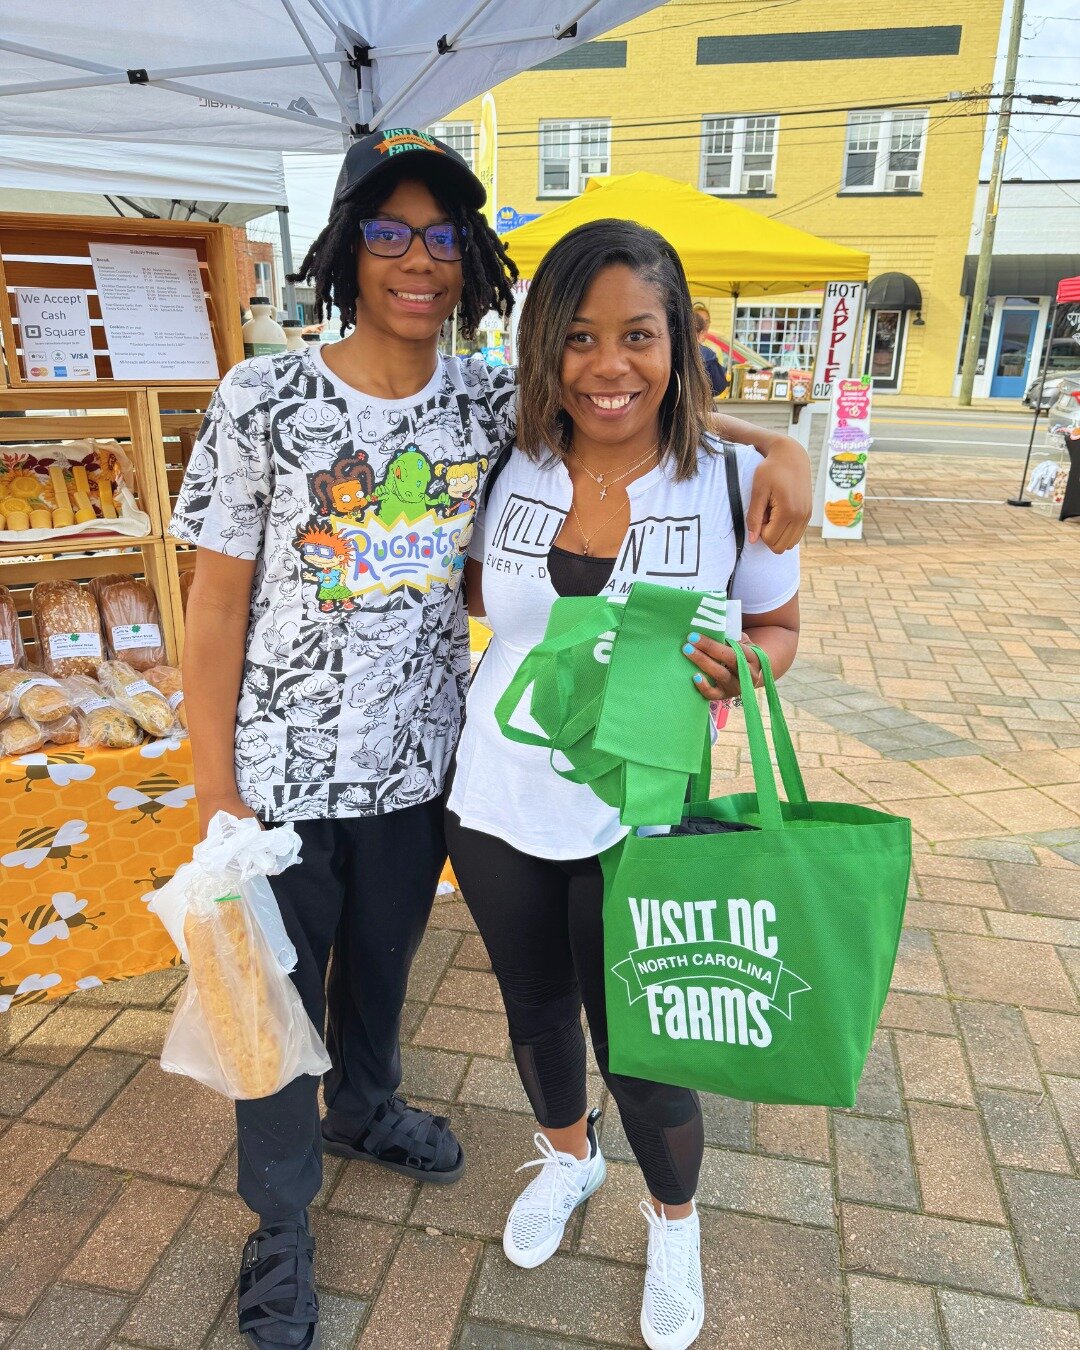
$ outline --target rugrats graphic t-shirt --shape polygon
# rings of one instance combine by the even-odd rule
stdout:
[[[227,374],[212,400],[189,463],[170,530],[177,539],[256,564],[238,715],[234,762],[240,796],[259,816],[270,821],[373,815],[421,803],[438,795],[458,736],[468,672],[468,638],[460,582],[481,488],[493,463],[514,438],[514,372],[490,369],[480,360],[439,359],[428,386],[404,401],[374,399],[344,384],[330,371],[320,351],[310,349],[244,360]]]

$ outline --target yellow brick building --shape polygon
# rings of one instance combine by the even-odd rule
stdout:
[[[991,88],[1002,0],[911,0],[885,11],[854,0],[814,0],[760,7],[673,0],[661,8],[498,87],[498,205],[521,216],[542,212],[577,194],[588,176],[647,170],[689,182],[828,239],[870,251],[872,278],[899,272],[916,284],[898,283],[867,316],[863,350],[881,394],[900,393],[910,402],[937,402],[953,393],[967,305],[962,289],[987,105],[970,97]],[[816,332],[816,295],[787,297],[744,294],[739,300],[736,335],[767,358],[797,366]],[[475,99],[438,124],[441,133],[467,152],[475,148],[480,102]],[[731,332],[731,303],[710,301],[717,332]]]

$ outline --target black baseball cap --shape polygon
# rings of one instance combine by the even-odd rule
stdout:
[[[480,209],[486,201],[485,189],[462,156],[447,144],[424,131],[411,128],[388,128],[362,137],[353,142],[345,156],[335,189],[334,204],[346,199],[358,188],[384,176],[388,178],[414,172],[436,186],[444,184],[471,209]]]

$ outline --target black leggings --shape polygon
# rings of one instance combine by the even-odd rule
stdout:
[[[586,1114],[586,1058],[580,1011],[584,1002],[597,1064],[619,1108],[623,1127],[652,1195],[664,1204],[681,1205],[693,1199],[704,1146],[701,1109],[695,1092],[609,1072],[604,979],[602,918],[603,880],[598,858],[552,862],[523,854],[498,838],[463,826],[456,814],[446,812],[446,838],[453,867],[465,899],[486,946],[501,989],[518,1071],[539,1124],[549,1129],[565,1129]]]

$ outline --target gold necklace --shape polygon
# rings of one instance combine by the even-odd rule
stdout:
[[[571,497],[571,510],[575,523],[584,542],[583,555],[590,556],[590,544],[592,539],[620,515],[624,507],[629,505],[629,497],[618,507],[616,511],[599,526],[594,529],[591,534],[586,535],[582,527],[573,499]]]
[[[656,454],[659,445],[654,445],[645,456],[616,477],[612,479],[608,479],[605,473],[595,473],[584,464],[579,457],[577,461],[580,467],[601,489],[599,496],[601,500],[605,499],[609,488],[617,485]]]

